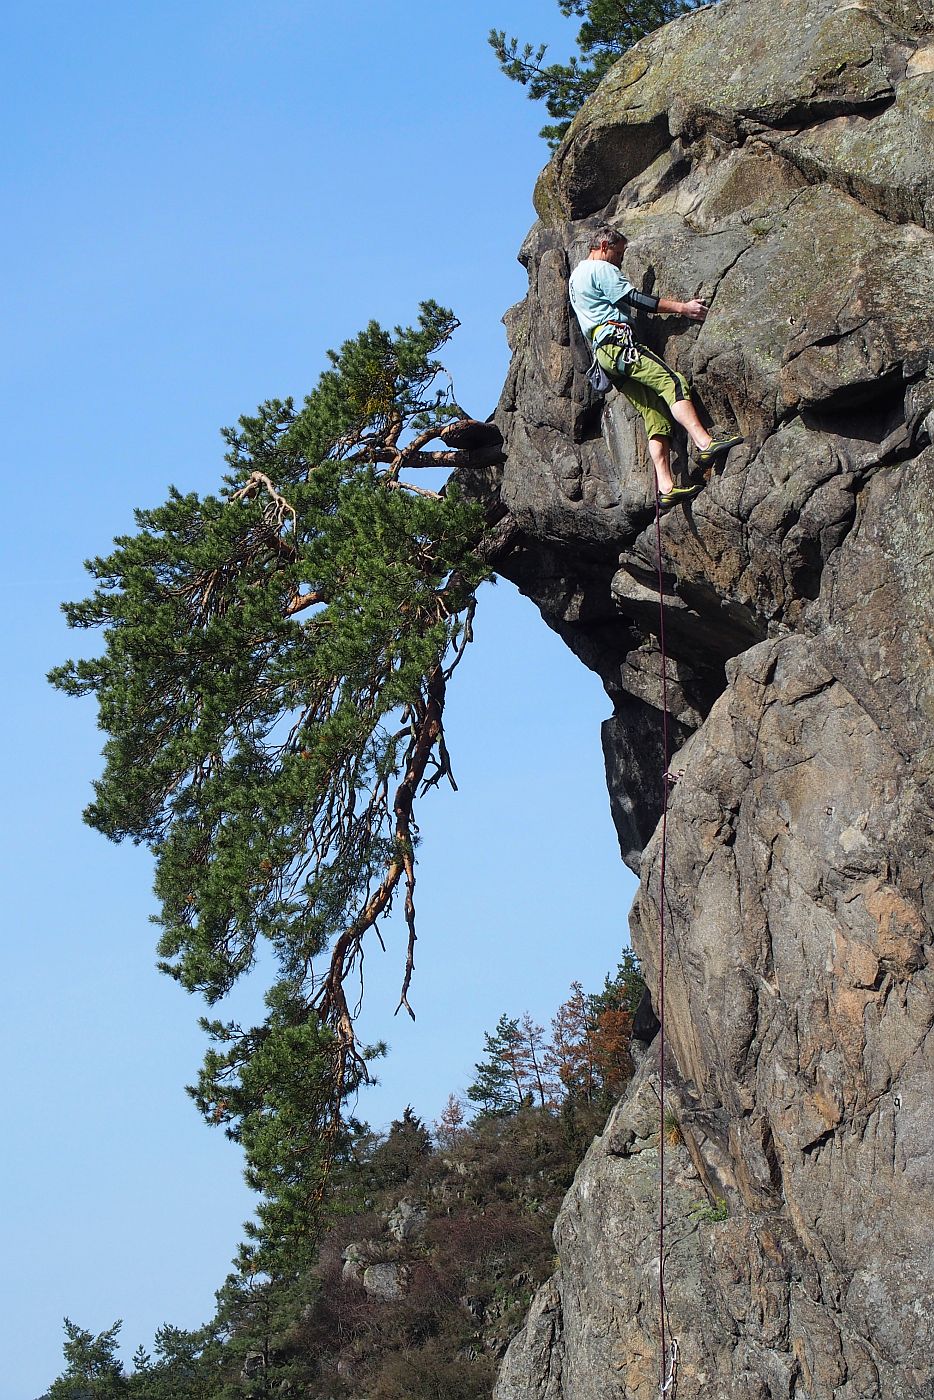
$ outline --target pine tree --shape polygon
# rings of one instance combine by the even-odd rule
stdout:
[[[214,1043],[193,1093],[204,1115],[244,1144],[250,1182],[264,1195],[253,1248],[278,1251],[292,1229],[307,1235],[340,1128],[339,1106],[366,1077],[371,1050],[357,1043],[347,981],[362,968],[364,939],[402,894],[409,941],[398,1007],[408,1009],[415,936],[416,800],[424,791],[452,774],[443,728],[446,687],[469,641],[477,586],[489,572],[476,551],[485,526],[481,510],[452,487],[433,492],[410,481],[412,468],[460,466],[456,421],[464,418],[434,356],[458,325],[450,311],[427,301],[415,326],[387,332],[375,323],[330,356],[330,366],[299,409],[291,399],[269,401],[226,433],[228,470],[221,494],[202,497],[172,489],[164,506],[137,512],[137,533],[116,539],[114,552],[87,565],[97,584],[89,599],[64,606],[71,627],[104,629],[104,654],[61,666],[49,678],[66,693],[96,696],[106,740],[104,769],[84,818],[109,838],[148,843],[156,856],[160,969],[213,1004],[252,968],[265,940],[279,967],[260,1026],[204,1021]]]
[[[616,973],[612,978],[607,974],[602,992],[591,997],[593,1011],[596,1016],[606,1009],[621,1009],[633,1016],[638,1008],[646,989],[639,959],[632,949],[623,949]]]
[[[165,1324],[156,1331],[154,1346],[155,1358],[139,1346],[133,1358],[133,1369],[129,1377],[129,1393],[133,1400],[203,1400],[220,1392],[223,1366],[223,1351],[216,1327],[211,1325],[192,1331]]]
[[[616,61],[640,39],[669,21],[693,10],[709,0],[557,0],[561,14],[584,19],[576,38],[580,56],[572,56],[567,63],[543,64],[548,45],[520,44],[516,37],[507,39],[505,30],[491,30],[488,40],[504,73],[527,88],[530,100],[544,100],[548,114],[557,121],[542,128],[540,134],[554,149],[565,134],[573,117]]]
[[[510,1018],[504,1013],[500,1018],[493,1033],[484,1033],[485,1050],[488,1058],[475,1064],[476,1078],[466,1091],[468,1100],[480,1105],[480,1116],[493,1117],[516,1112],[524,1099],[524,1086],[519,1068],[521,1039],[518,1018]]]
[[[402,1118],[392,1122],[386,1139],[373,1151],[370,1161],[371,1180],[379,1188],[403,1184],[415,1175],[420,1165],[431,1155],[432,1147],[430,1134],[422,1121],[410,1105],[403,1110]]]
[[[66,1368],[62,1376],[53,1383],[43,1400],[118,1400],[128,1394],[128,1382],[117,1354],[121,1324],[119,1320],[110,1328],[96,1336],[65,1318],[64,1323],[66,1338],[63,1349]]]

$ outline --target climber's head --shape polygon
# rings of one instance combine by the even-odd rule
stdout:
[[[590,249],[590,257],[611,263],[617,267],[621,265],[628,241],[625,235],[617,229],[610,226],[601,226],[594,230],[591,238]]]

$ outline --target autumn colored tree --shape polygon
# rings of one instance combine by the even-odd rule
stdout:
[[[565,1095],[574,1095],[588,1103],[593,1101],[601,1087],[593,1040],[593,1021],[589,997],[585,994],[581,982],[575,981],[571,987],[571,995],[558,1009],[552,1021],[552,1036],[548,1052],[548,1065],[563,1087]]]
[[[607,977],[600,994],[586,994],[580,982],[572,983],[570,998],[559,1008],[552,1022],[552,1037],[548,1051],[547,1066],[564,1087],[566,1094],[589,1104],[614,1098],[619,1095],[632,1073],[631,1046],[633,1015],[645,989],[638,961],[633,951],[626,949],[623,953],[615,978]]]
[[[441,1114],[434,1124],[434,1134],[436,1142],[443,1148],[449,1150],[455,1147],[464,1130],[466,1122],[466,1115],[463,1104],[457,1095],[451,1093]]]

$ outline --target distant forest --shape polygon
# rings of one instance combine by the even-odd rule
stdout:
[[[520,1325],[535,1290],[555,1268],[551,1233],[558,1207],[588,1146],[633,1073],[633,1019],[644,989],[637,959],[629,950],[599,993],[589,995],[576,983],[546,1030],[528,1016],[503,1016],[488,1034],[465,1100],[452,1094],[437,1123],[426,1125],[410,1105],[383,1135],[351,1119],[335,1153],[322,1210],[310,1221],[307,1239],[296,1221],[290,1239],[296,1266],[273,1275],[237,1267],[217,1294],[217,1315],[200,1330],[160,1327],[151,1352],[139,1346],[128,1371],[119,1359],[120,1322],[97,1336],[66,1319],[63,1372],[42,1400],[242,1400],[246,1397],[300,1396],[315,1400],[478,1400],[489,1396],[499,1360]]]

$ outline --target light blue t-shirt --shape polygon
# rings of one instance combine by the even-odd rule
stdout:
[[[571,303],[586,339],[597,346],[612,334],[613,327],[605,324],[609,321],[629,321],[628,315],[617,303],[634,290],[632,285],[614,265],[602,260],[588,258],[578,264],[570,275],[569,290]],[[595,337],[592,333],[599,327],[604,328]]]

